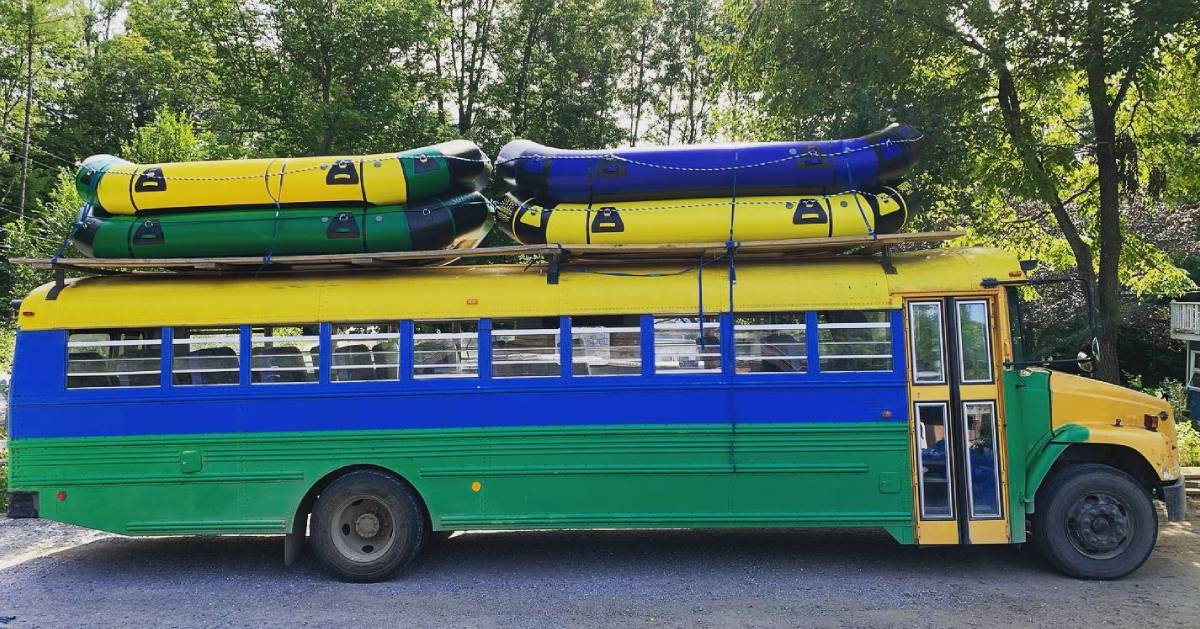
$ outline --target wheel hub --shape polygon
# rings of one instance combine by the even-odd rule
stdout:
[[[360,537],[368,539],[373,538],[379,533],[380,527],[379,517],[371,513],[363,513],[356,518],[355,525],[355,530]]]
[[[344,500],[335,510],[335,527],[332,532],[334,544],[340,553],[349,560],[359,562],[370,562],[384,555],[397,541],[397,516],[388,505],[376,496],[366,495],[357,495]]]
[[[1106,558],[1119,553],[1129,542],[1132,523],[1128,514],[1128,510],[1121,501],[1108,494],[1089,494],[1076,504],[1068,521],[1068,530],[1073,545],[1084,554],[1096,558]]]

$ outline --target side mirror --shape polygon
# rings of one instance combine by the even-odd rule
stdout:
[[[1093,358],[1087,352],[1081,351],[1076,356],[1078,368],[1083,372],[1090,374],[1093,372],[1095,367]]]

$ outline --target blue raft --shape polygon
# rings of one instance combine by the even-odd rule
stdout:
[[[799,194],[831,194],[889,184],[901,178],[919,159],[922,135],[910,125],[895,124],[857,139],[625,148],[604,151],[555,149],[526,140],[514,140],[503,147],[495,164],[497,173],[522,196],[534,198],[541,203],[585,203],[725,196],[746,196]]]

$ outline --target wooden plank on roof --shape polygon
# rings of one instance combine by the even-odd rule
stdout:
[[[11,258],[9,263],[43,269],[58,269],[82,272],[163,270],[186,271],[257,271],[265,269],[282,270],[295,267],[331,267],[365,268],[381,266],[395,267],[392,263],[419,261],[446,262],[461,258],[535,256],[552,257],[561,256],[567,259],[656,260],[726,255],[730,250],[726,242],[703,243],[589,244],[558,245],[554,244],[515,245],[483,248],[400,252],[273,256],[269,260],[258,256],[178,258],[64,258],[54,259],[32,258]],[[875,252],[894,245],[938,243],[961,237],[964,231],[939,231],[868,236],[851,236],[815,239],[790,239],[736,242],[736,255],[758,257],[776,256],[783,257],[837,254],[856,251]]]

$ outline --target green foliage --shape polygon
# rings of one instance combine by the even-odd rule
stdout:
[[[1157,387],[1144,387],[1142,376],[1125,373],[1126,382],[1129,387],[1166,400],[1171,406],[1176,425],[1178,450],[1182,466],[1190,467],[1200,466],[1200,433],[1193,422],[1187,407],[1187,389],[1183,382],[1171,379],[1163,380]]]
[[[121,156],[136,163],[153,163],[203,160],[211,157],[211,149],[214,139],[211,133],[196,133],[190,120],[163,107],[156,112],[153,121],[142,127],[133,129],[129,139],[121,143]]]

